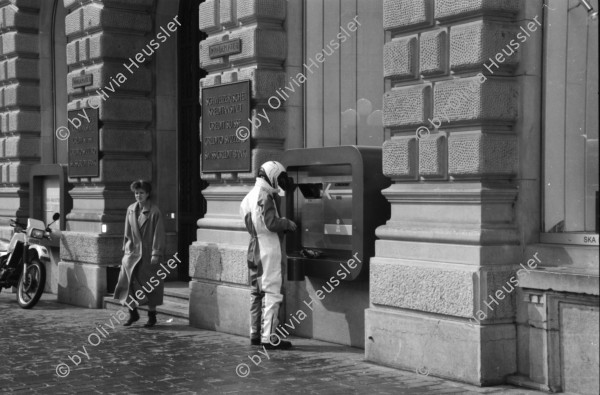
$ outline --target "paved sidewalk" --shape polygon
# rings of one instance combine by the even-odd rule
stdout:
[[[258,353],[258,348],[249,346],[247,338],[191,328],[184,320],[159,318],[159,325],[151,329],[142,328],[146,317],[129,328],[123,327],[116,311],[84,309],[56,303],[55,295],[45,295],[33,310],[19,309],[13,294],[7,294],[4,289],[0,296],[0,393],[149,393],[153,392],[227,394],[472,394],[482,393],[503,394],[539,394],[539,392],[515,389],[509,386],[482,388],[374,365],[363,361],[363,350],[305,339],[294,339],[295,350],[286,351],[267,351],[268,356]],[[248,357],[254,357],[257,366]]]

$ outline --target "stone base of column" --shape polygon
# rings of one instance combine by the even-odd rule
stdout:
[[[212,282],[205,280],[192,280],[190,284],[190,301],[189,322],[190,326],[198,328],[211,330],[243,336],[249,336],[250,304],[250,288]]]
[[[516,329],[514,324],[472,325],[465,320],[453,319],[439,315],[411,312],[398,309],[373,306],[365,311],[365,358],[369,361],[423,374],[452,379],[482,386],[501,384],[505,382],[505,377],[516,371]]]
[[[107,283],[106,280],[106,267],[98,265],[78,262],[66,262],[60,261],[58,267],[58,302],[78,306],[90,308],[103,308],[102,304],[103,298],[106,294]]]
[[[103,297],[107,294],[107,266],[119,266],[123,255],[122,248],[123,241],[122,236],[106,236],[95,234],[79,232],[63,232],[61,242],[61,260],[58,264],[58,302],[90,308],[102,308]]]
[[[244,336],[249,334],[250,291],[246,259],[247,253],[247,246],[235,245],[236,239],[247,239],[247,235],[238,231],[211,229],[199,229],[199,239],[212,241],[204,242],[194,242],[190,247],[190,270],[191,284],[189,322],[191,326],[203,329],[207,329]]]

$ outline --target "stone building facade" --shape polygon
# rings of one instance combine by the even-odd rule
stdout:
[[[598,128],[597,21],[590,17],[585,3],[598,10],[597,1],[485,0],[189,0],[5,0],[0,2],[0,218],[22,218],[49,210],[48,195],[56,188],[64,219],[59,261],[49,267],[49,288],[64,302],[98,309],[111,281],[111,268],[120,263],[124,212],[132,198],[128,186],[134,178],[152,179],[155,199],[165,216],[169,253],[187,254],[189,265],[179,277],[190,281],[190,325],[247,336],[249,287],[245,261],[248,237],[238,213],[239,203],[251,188],[258,168],[265,160],[284,159],[287,149],[362,145],[382,148],[382,170],[392,184],[382,192],[392,208],[388,222],[376,230],[375,256],[369,258],[369,281],[343,283],[322,301],[315,302],[308,318],[294,329],[293,334],[364,348],[366,360],[484,386],[510,382],[541,389],[597,394],[598,337]],[[200,100],[203,88],[250,80],[252,117],[268,111],[270,121],[251,129],[251,172],[200,172]],[[96,177],[66,177],[69,158],[67,143],[56,130],[75,122],[68,110],[84,110],[98,113],[99,171]],[[305,281],[285,282],[285,320],[325,285],[323,280],[308,277]],[[240,53],[211,58],[209,48],[218,42],[241,39]],[[276,109],[269,100],[301,73],[307,77]],[[48,178],[41,189],[34,188],[35,175]],[[74,83],[74,78],[90,75],[88,83]],[[0,237],[9,237],[10,228],[0,226]]]

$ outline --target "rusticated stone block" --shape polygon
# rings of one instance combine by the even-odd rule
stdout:
[[[153,106],[151,101],[145,98],[123,97],[110,96],[100,107],[99,112],[99,116],[102,121],[129,122],[152,122],[153,116]],[[71,101],[68,105],[68,110],[73,110],[89,106],[87,98]],[[94,100],[94,105],[97,106],[97,100]]]
[[[236,0],[237,4],[237,17],[239,21],[246,23],[253,21],[275,21],[280,22],[286,19],[286,6],[287,2],[278,0]]]
[[[462,17],[475,14],[492,14],[496,15],[504,13],[512,15],[517,13],[519,10],[519,0],[435,0],[435,19],[441,19],[451,17],[460,16]]]
[[[62,233],[61,242],[60,255],[62,261],[78,262],[105,265],[111,265],[120,264],[123,253],[122,249],[123,245],[123,240],[122,236],[103,236],[87,233],[66,231]],[[70,282],[71,285],[77,282]]]
[[[508,176],[516,175],[518,167],[518,147],[516,137],[512,135],[498,134],[483,134],[480,132],[466,132],[464,133],[453,133],[448,140],[448,159],[449,175],[456,177]]]
[[[384,127],[397,127],[423,124],[426,120],[426,114],[429,110],[431,99],[431,86],[424,84],[402,88],[395,88],[385,93],[383,99]]]
[[[120,63],[105,62],[103,63],[90,66],[70,72],[67,77],[67,91],[70,95],[79,94],[86,92],[94,92],[102,88],[108,95],[118,92],[150,92],[152,89],[152,70],[142,67],[138,69],[132,68],[136,71],[132,74]],[[93,77],[93,84],[84,87],[73,88],[73,77],[85,74],[91,74]],[[124,75],[119,76],[120,72]]]
[[[250,80],[251,82],[251,93],[253,99],[263,99],[265,100],[276,94],[277,89],[282,87],[287,83],[285,71],[278,71],[267,69],[260,69],[255,66],[251,67],[240,69],[239,72],[233,71],[227,71],[222,74],[222,83],[236,82],[234,77],[237,77],[237,81]],[[278,106],[277,102],[273,101],[273,107]]]
[[[113,129],[105,126],[102,129],[100,133],[99,149],[103,152],[122,153],[152,153],[152,132],[149,130]]]
[[[189,276],[195,279],[208,279],[216,281],[221,281],[221,274],[222,270],[221,257],[218,244],[194,242],[190,247],[189,252]]]
[[[233,0],[219,0],[219,10],[220,22],[221,26],[228,28],[228,27],[232,27],[237,25],[237,21],[234,14],[233,5]]]
[[[246,285],[248,282],[248,272],[246,263],[247,257],[247,246],[239,246],[208,243],[194,242],[190,248],[189,273],[190,277],[198,279],[205,279]]]
[[[482,84],[480,77],[472,77],[436,83],[434,91],[434,123],[440,122],[445,123],[472,121],[514,122],[518,115],[518,87],[515,81],[509,80],[488,78]]]
[[[199,29],[206,32],[210,32],[220,30],[218,9],[219,7],[219,0],[206,0],[199,5]]]
[[[112,7],[124,9],[151,9],[154,4],[155,0],[103,0],[102,3],[107,7]],[[71,9],[75,8],[81,4],[81,0],[63,0],[66,9]]]
[[[36,85],[25,85],[21,83],[17,83],[0,88],[0,107],[12,106],[24,106],[39,107],[40,103],[39,98],[39,87]]]
[[[445,134],[432,134],[419,139],[418,138],[419,148],[419,176],[426,178],[443,178],[446,174],[446,155],[447,151]]]
[[[91,182],[98,182],[102,183],[106,182],[117,183],[130,183],[132,179],[141,179],[152,180],[152,162],[148,160],[123,160],[111,158],[109,159],[103,158],[100,161],[99,177],[91,178]],[[73,178],[69,178],[70,182],[75,182]]]
[[[40,112],[35,112],[19,110],[20,111],[13,111],[0,114],[0,131],[5,133],[10,132],[41,132]]]
[[[21,184],[29,183],[29,178],[31,166],[34,162],[26,162],[28,163],[18,161],[16,162],[11,162],[8,166],[8,172],[7,176],[8,182],[12,183]]]
[[[249,173],[238,173],[239,179],[246,179],[251,180],[258,176],[258,172],[262,164],[268,161],[274,160],[275,161],[281,161],[283,153],[283,149],[273,149],[258,148],[252,149],[251,170]]]
[[[4,81],[10,79],[24,79],[39,80],[38,60],[34,59],[20,58],[13,58],[11,59],[0,62],[0,81]]]
[[[17,7],[20,8],[40,9],[40,4],[39,0],[10,0],[8,1]]]
[[[1,44],[0,49],[0,55],[7,56],[18,54],[39,54],[39,45],[38,36],[33,34],[11,31],[0,35]]]
[[[477,284],[479,297],[474,302],[474,308],[473,319],[470,324],[474,325],[477,321],[486,320],[515,317],[516,308],[515,301],[516,295],[516,288],[514,284],[509,281],[514,276],[513,281],[517,280],[515,271],[505,271],[507,270],[494,271],[482,270],[475,275],[475,280]]]
[[[415,34],[414,36],[404,37],[390,41],[384,45],[384,77],[392,77],[396,79],[411,79],[417,77],[418,62],[417,47],[417,37]]]
[[[373,304],[414,310],[467,318],[472,316],[475,292],[474,287],[473,272],[465,270],[456,270],[403,264],[383,258],[375,258],[371,260],[370,279],[370,299]]]
[[[414,28],[419,26],[430,25],[433,23],[433,0],[383,0],[383,24],[385,30],[393,29]]]
[[[472,69],[485,71],[487,74],[496,72],[496,68],[501,72],[509,72],[514,70],[520,59],[519,42],[516,38],[516,31],[512,26],[491,22],[477,21],[451,27],[450,33],[450,66],[453,71]],[[494,66],[491,70],[484,68],[484,64],[491,65],[490,58],[498,64],[498,69]],[[495,61],[497,53],[501,61]],[[512,39],[513,46],[509,45]]]
[[[417,143],[415,137],[395,137],[390,140],[384,142],[382,149],[383,174],[394,179],[416,179],[417,173],[417,153],[416,149]]]
[[[251,110],[251,119],[256,119],[251,127],[252,131],[252,138],[259,139],[267,139],[284,140],[287,136],[288,129],[287,126],[287,119],[285,111],[279,110],[273,110],[268,106],[260,106]],[[264,115],[268,117],[268,120],[264,119]],[[260,112],[260,116],[256,114]],[[260,121],[260,125],[257,121],[256,120]]]
[[[9,166],[8,163],[1,163],[0,161],[0,183],[9,183],[8,174],[8,170]],[[4,199],[0,199],[1,202]],[[10,239],[10,238],[11,237],[7,238]]]
[[[235,62],[258,59],[263,60],[274,60],[282,62],[285,60],[287,53],[287,46],[286,33],[281,30],[272,30],[260,29],[256,25],[235,30],[230,37],[232,39],[242,39],[242,52],[238,54],[232,55],[228,58],[231,62]]]
[[[446,29],[440,29],[422,33],[420,37],[420,73],[424,75],[443,74],[447,73],[448,66],[447,33]]]
[[[10,137],[5,140],[4,157],[11,158],[31,158],[35,159],[40,157],[40,137],[28,137],[28,138],[17,136],[13,136],[15,137]]]
[[[88,31],[100,28],[107,29],[112,29],[127,30],[140,33],[148,33],[152,28],[152,20],[151,15],[140,12],[123,11],[104,7],[100,8],[96,4],[92,3],[78,9],[67,15],[65,19],[65,32],[68,37],[75,35],[80,35]]]
[[[6,6],[0,9],[0,30],[11,29],[38,29],[39,19],[38,15],[21,12],[18,12],[14,7]]]
[[[107,32],[98,32],[98,33],[75,40],[67,44],[67,64],[72,65],[83,61],[98,60],[102,58],[121,58],[126,65],[131,65],[130,58],[135,61],[134,57],[149,41],[143,37],[134,37],[126,35],[106,33]],[[134,66],[130,66],[134,71],[138,69]],[[128,72],[124,65],[123,70]],[[144,67],[143,63],[140,67]]]

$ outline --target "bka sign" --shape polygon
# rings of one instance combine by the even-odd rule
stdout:
[[[238,129],[250,130],[250,81],[215,86],[202,89],[202,172],[251,172],[251,165],[250,138],[243,140],[239,138]]]

